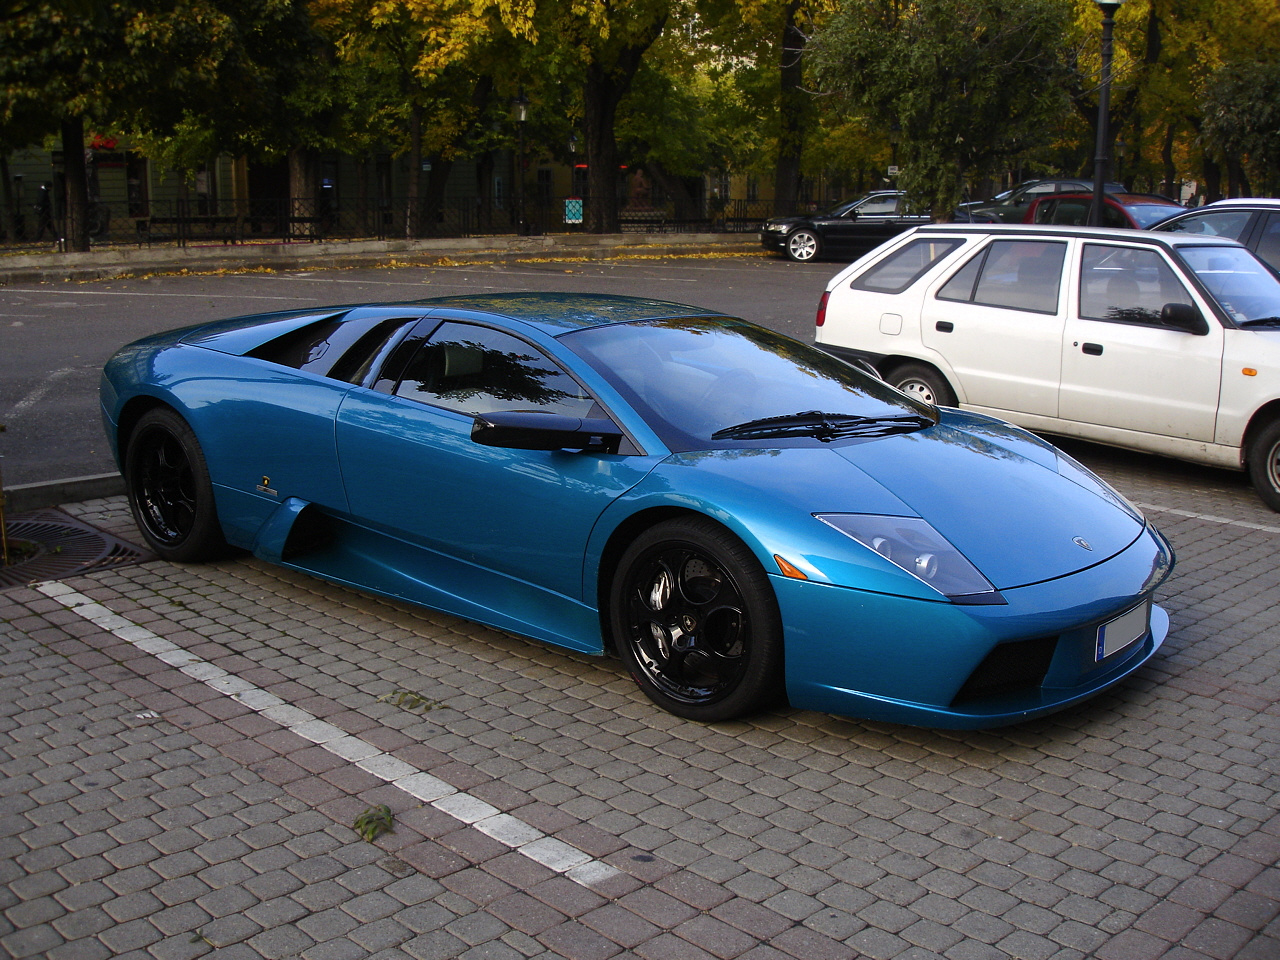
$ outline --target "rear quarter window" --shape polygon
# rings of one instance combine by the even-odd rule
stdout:
[[[875,264],[852,281],[851,288],[883,293],[899,293],[906,289],[937,263],[959,247],[964,241],[958,238],[922,238],[911,241]]]
[[[327,318],[300,328],[261,345],[248,353],[252,357],[326,377],[356,383],[367,370],[369,362],[394,335],[416,321],[417,318],[387,318],[384,314],[346,319],[342,316]]]

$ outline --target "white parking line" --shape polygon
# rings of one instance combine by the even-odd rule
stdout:
[[[366,771],[542,865],[587,887],[620,875],[620,870],[465,792],[306,712],[172,643],[57,581],[38,583],[34,588],[88,621],[250,709]]]
[[[1140,510],[1163,513],[1208,522],[1241,527],[1246,529],[1270,533],[1280,533],[1280,526],[1267,525],[1248,521],[1221,517],[1146,503],[1134,503]]]
[[[15,404],[7,415],[7,419],[11,420],[15,419],[37,403],[55,386],[58,381],[74,373],[77,368],[71,367],[66,367],[55,370],[51,373],[33,390]]]

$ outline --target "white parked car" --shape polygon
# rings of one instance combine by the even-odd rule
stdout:
[[[1268,506],[1280,511],[1280,279],[1242,245],[1229,239],[1190,234],[1067,227],[939,224],[916,228],[886,243],[837,274],[829,283],[817,316],[816,342],[837,356],[871,362],[887,381],[918,398],[995,415],[1034,430],[1245,471]]]

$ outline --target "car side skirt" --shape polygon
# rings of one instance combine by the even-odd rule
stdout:
[[[437,610],[519,635],[585,653],[604,653],[598,611],[576,600],[438,553],[326,511],[295,497],[278,504],[246,545],[258,558],[319,577],[338,584]],[[218,492],[220,510],[238,499],[256,499],[222,487]]]

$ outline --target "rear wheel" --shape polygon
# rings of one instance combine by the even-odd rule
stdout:
[[[956,396],[944,376],[932,367],[917,363],[909,363],[896,368],[887,379],[889,383],[911,396],[931,404],[942,406],[954,406],[957,402]]]
[[[619,565],[611,591],[611,622],[618,650],[638,685],[651,700],[672,714],[699,721],[723,721],[762,709],[779,696],[783,685],[782,627],[776,601],[764,571],[745,545],[716,523],[701,517],[662,522],[644,533],[626,550]]]
[[[815,259],[820,251],[821,244],[817,235],[810,231],[802,229],[794,232],[788,237],[786,246],[787,254],[793,261],[806,262]]]
[[[1251,482],[1264,502],[1273,510],[1280,511],[1280,421],[1275,421],[1266,427],[1252,443],[1248,455],[1248,469]]]
[[[216,558],[229,550],[217,517],[210,477],[202,451],[193,431],[183,418],[169,408],[156,408],[143,415],[129,438],[125,462],[125,478],[130,504],[135,521],[151,549],[165,559],[180,562],[197,562]]]

